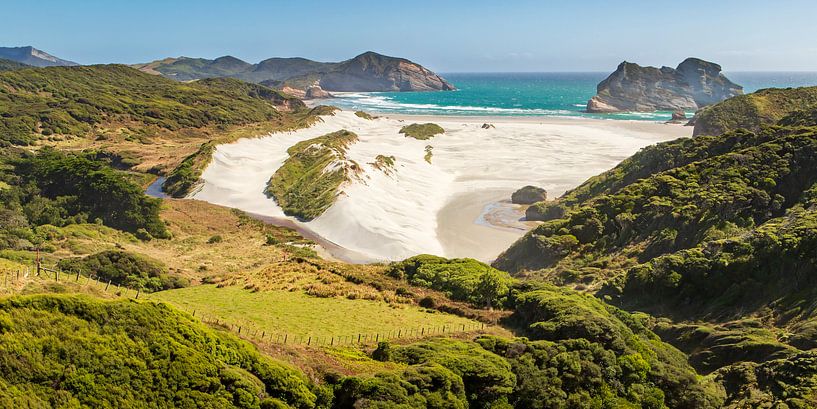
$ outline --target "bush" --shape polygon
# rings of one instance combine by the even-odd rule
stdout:
[[[142,289],[149,292],[188,286],[187,280],[181,277],[168,274],[167,269],[161,262],[144,256],[122,251],[112,250],[98,253],[79,259],[64,259],[59,262],[59,268],[66,271],[79,272],[89,275],[95,275],[102,281],[110,281],[114,284],[121,285],[131,288]]]
[[[506,300],[513,281],[508,274],[495,269],[474,259],[446,259],[441,257],[429,255],[419,255],[391,265],[386,273],[394,278],[407,280],[410,284],[431,288],[445,292],[448,296],[456,300],[466,301],[484,307],[502,307]]]

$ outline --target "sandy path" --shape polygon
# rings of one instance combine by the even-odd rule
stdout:
[[[518,221],[522,210],[505,202],[512,191],[528,183],[544,187],[552,197],[613,166],[646,145],[690,135],[691,128],[645,122],[561,118],[411,117],[390,116],[371,121],[359,118],[350,112],[341,112],[308,129],[243,140],[217,147],[213,161],[203,174],[204,185],[195,198],[278,219],[286,218],[274,201],[265,197],[263,191],[268,179],[287,157],[286,149],[299,141],[343,129],[357,133],[360,140],[349,148],[348,157],[361,165],[363,172],[360,178],[344,185],[336,203],[321,216],[308,223],[288,219],[300,229],[311,232],[336,247],[332,254],[341,259],[358,262],[364,259],[395,260],[422,253],[492,260],[530,226]],[[398,134],[400,127],[413,122],[433,122],[442,126],[447,132],[427,141],[418,141]],[[378,154],[397,157],[395,170],[388,175],[370,165]],[[426,144],[434,147],[431,165],[423,159]],[[480,125],[487,121],[496,127],[483,130]]]

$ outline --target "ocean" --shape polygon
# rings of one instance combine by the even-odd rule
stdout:
[[[387,114],[448,115],[479,116],[552,116],[585,117],[608,119],[664,121],[670,119],[671,112],[592,114],[583,112],[587,101],[595,94],[597,84],[610,73],[590,72],[586,73],[450,73],[441,75],[457,87],[457,92],[403,92],[347,93],[340,94],[331,104],[347,109]],[[817,72],[735,72],[724,74],[734,82],[744,87],[745,92],[752,92],[762,88],[777,87],[793,87],[817,85]],[[695,112],[687,112],[690,117]]]

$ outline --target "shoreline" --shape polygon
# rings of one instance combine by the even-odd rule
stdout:
[[[322,255],[353,263],[364,263],[397,260],[421,253],[435,254],[447,257],[469,257],[490,262],[535,224],[517,219],[523,216],[522,209],[509,204],[510,193],[527,184],[542,186],[554,198],[599,173],[611,168],[643,147],[662,141],[691,136],[691,128],[673,124],[633,120],[608,120],[592,118],[393,115],[385,115],[373,120],[361,119],[348,110],[342,110],[307,129],[243,139],[217,147],[213,161],[202,174],[203,186],[192,198],[242,210],[267,223],[293,228],[325,250]],[[359,134],[360,141],[349,148],[348,156],[362,167],[364,178],[347,182],[336,202],[321,216],[310,222],[301,222],[285,215],[275,202],[262,194],[266,182],[287,156],[286,149],[299,141],[339,130],[347,129]],[[426,121],[440,124],[447,133],[425,141],[407,138],[397,132],[408,121]],[[394,155],[398,165],[390,176],[371,167],[375,154]],[[423,160],[424,146],[434,145],[432,163]],[[495,123],[495,128],[481,129],[483,123]]]

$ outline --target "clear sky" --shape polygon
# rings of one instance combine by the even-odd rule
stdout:
[[[650,65],[675,65],[689,55],[721,63],[726,71],[765,71],[774,70],[817,71],[817,0],[697,0],[679,1],[591,0],[537,1],[423,0],[401,1],[304,0],[232,1],[80,0],[68,1],[0,0],[0,46],[32,45],[57,56],[83,63],[138,63],[171,56],[215,57],[229,54],[253,63],[272,56],[300,56],[323,61],[341,61],[368,50],[409,58],[440,72],[581,71],[611,71],[622,59]]]

